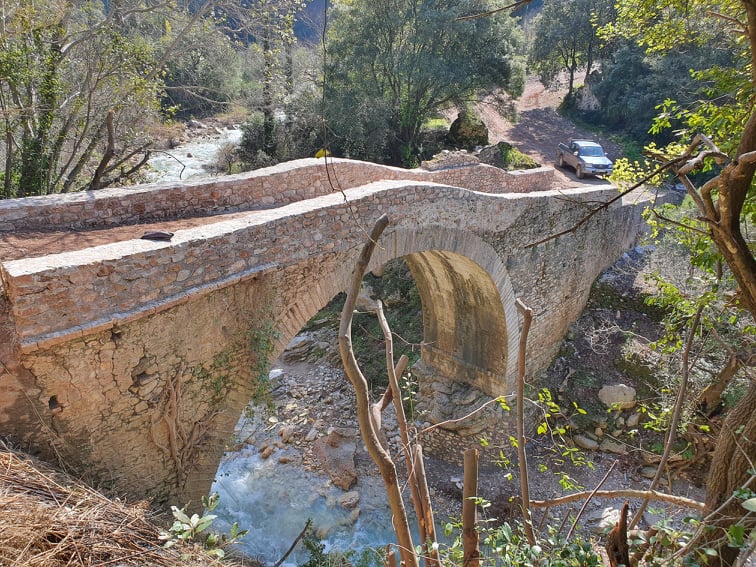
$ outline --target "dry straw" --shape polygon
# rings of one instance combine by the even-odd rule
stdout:
[[[0,441],[0,566],[51,567],[107,566],[122,567],[138,565],[163,566],[190,566],[219,564],[197,548],[163,549],[158,538],[161,529],[149,521],[147,504],[128,505],[111,499],[22,453],[16,452]]]

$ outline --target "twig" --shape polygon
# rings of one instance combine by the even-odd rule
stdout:
[[[546,508],[578,501],[590,497],[613,498],[644,498],[648,496],[653,500],[660,501],[672,504],[694,510],[701,511],[705,510],[705,504],[701,502],[688,498],[659,492],[651,490],[619,489],[618,490],[596,491],[588,492],[584,491],[564,496],[541,501],[535,500],[531,500],[530,505],[535,508]]]
[[[295,539],[289,548],[279,561],[274,564],[273,567],[280,567],[283,563],[293,551],[298,543],[304,536],[311,525],[313,519],[308,518],[306,523],[303,529],[300,533]]]
[[[527,456],[525,450],[524,419],[524,392],[526,361],[527,339],[532,320],[532,310],[517,297],[515,304],[518,310],[523,317],[523,325],[520,336],[518,356],[518,367],[517,400],[516,407],[518,463],[520,474],[520,484],[524,526],[527,539],[531,547],[537,543],[533,528],[530,507],[529,487],[527,463]]]
[[[489,17],[497,13],[514,8],[515,9],[523,5],[529,4],[531,0],[519,0],[515,2],[506,6],[485,12],[466,16],[462,16],[455,19],[455,21],[459,21],[475,19],[486,17]]]
[[[571,527],[567,534],[566,538],[569,542],[577,524],[589,502],[590,502],[603,484],[604,484],[619,461],[615,460],[609,468],[604,476],[591,493],[585,500],[573,522]]]
[[[437,428],[450,424],[461,422],[469,418],[483,410],[488,406],[495,403],[499,403],[507,397],[505,396],[500,396],[491,400],[490,400],[466,415],[459,418],[452,419],[443,421],[423,429],[419,433],[421,434],[429,432]]]
[[[657,175],[672,167],[685,158],[675,158],[666,162],[660,166],[653,172],[647,175],[627,189],[621,192],[613,198],[590,210],[590,212],[574,225],[570,228],[525,246],[525,248],[529,248],[534,247],[567,234],[574,232],[594,216],[607,208],[633,191],[639,188],[648,181]]]

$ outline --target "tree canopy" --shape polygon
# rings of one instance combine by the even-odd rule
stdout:
[[[159,119],[159,104],[163,91],[163,71],[170,55],[181,49],[189,28],[208,15],[211,4],[207,2],[194,6],[191,14],[167,2],[146,6],[138,1],[112,2],[106,12],[99,2],[70,3],[57,0],[38,2],[16,0],[4,3],[4,16],[0,33],[0,91],[5,165],[2,174],[3,192],[6,197],[34,195],[98,188],[129,177],[145,162],[149,139],[145,134]]]
[[[531,46],[529,57],[529,67],[537,73],[544,85],[551,86],[558,82],[562,71],[568,74],[568,97],[573,94],[576,73],[580,70],[584,71],[587,79],[602,53],[602,43],[597,34],[598,27],[613,21],[613,3],[609,0],[545,0],[542,11],[536,19],[534,34],[536,39]]]
[[[325,93],[327,104],[327,121],[333,132],[330,144],[337,152],[367,159],[388,160],[393,163],[408,163],[420,152],[422,126],[443,106],[473,100],[484,89],[501,88],[516,98],[524,88],[524,76],[522,36],[509,14],[503,13],[491,18],[459,19],[465,16],[486,11],[490,7],[485,0],[462,4],[448,0],[354,0],[335,3],[332,13],[328,36]]]

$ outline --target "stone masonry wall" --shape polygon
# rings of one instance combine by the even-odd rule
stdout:
[[[554,170],[549,168],[510,172],[484,165],[451,168],[432,172],[419,169],[409,170],[349,160],[331,159],[327,162],[315,159],[303,159],[243,174],[220,177],[215,179],[167,184],[152,184],[60,195],[54,195],[0,201],[0,232],[19,230],[50,230],[58,228],[83,229],[168,220],[248,210],[266,209],[321,196],[380,180],[404,180],[441,183],[489,193],[520,193],[552,189]]]
[[[536,312],[529,339],[529,372],[536,373],[548,363],[568,325],[580,314],[593,278],[633,242],[641,207],[630,202],[617,205],[571,234],[535,246],[542,238],[573,226],[585,213],[585,204],[615,195],[611,186],[594,186],[571,190],[567,200],[563,191],[489,194],[424,182],[382,181],[344,191],[332,193],[178,232],[170,242],[136,240],[40,258],[11,261],[0,265],[3,288],[0,316],[18,362],[0,373],[4,388],[0,401],[0,426],[50,458],[63,455],[66,461],[102,480],[111,480],[126,493],[183,503],[206,492],[228,437],[266,366],[313,315],[345,287],[368,229],[382,212],[391,218],[371,268],[395,257],[413,257],[416,269],[445,270],[446,289],[434,288],[422,299],[439,305],[423,311],[443,320],[444,325],[428,320],[429,327],[445,327],[450,369],[454,360],[479,367],[485,396],[512,393],[512,358],[520,331],[513,300],[518,296]],[[465,386],[429,368],[427,384],[446,383],[456,405],[465,398]],[[497,326],[476,330],[464,313],[495,310]],[[460,438],[455,432],[436,434],[428,445],[443,455],[445,443],[456,446]],[[479,432],[507,437],[484,421],[472,426]],[[480,352],[475,337],[485,337],[491,348]],[[432,271],[425,278],[432,283],[441,281]],[[454,305],[457,313],[444,313],[444,305]],[[495,304],[490,289],[499,295]]]

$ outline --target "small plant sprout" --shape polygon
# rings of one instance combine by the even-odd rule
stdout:
[[[174,522],[168,531],[162,530],[159,539],[165,542],[162,547],[170,548],[178,544],[197,544],[202,546],[210,556],[222,558],[226,555],[223,547],[235,543],[247,534],[248,530],[241,530],[236,522],[231,526],[229,534],[218,534],[213,532],[205,533],[210,527],[217,516],[209,513],[216,508],[219,502],[219,496],[216,492],[208,497],[202,497],[204,511],[202,515],[196,513],[189,516],[186,512],[186,506],[180,509],[176,506],[171,506]]]

